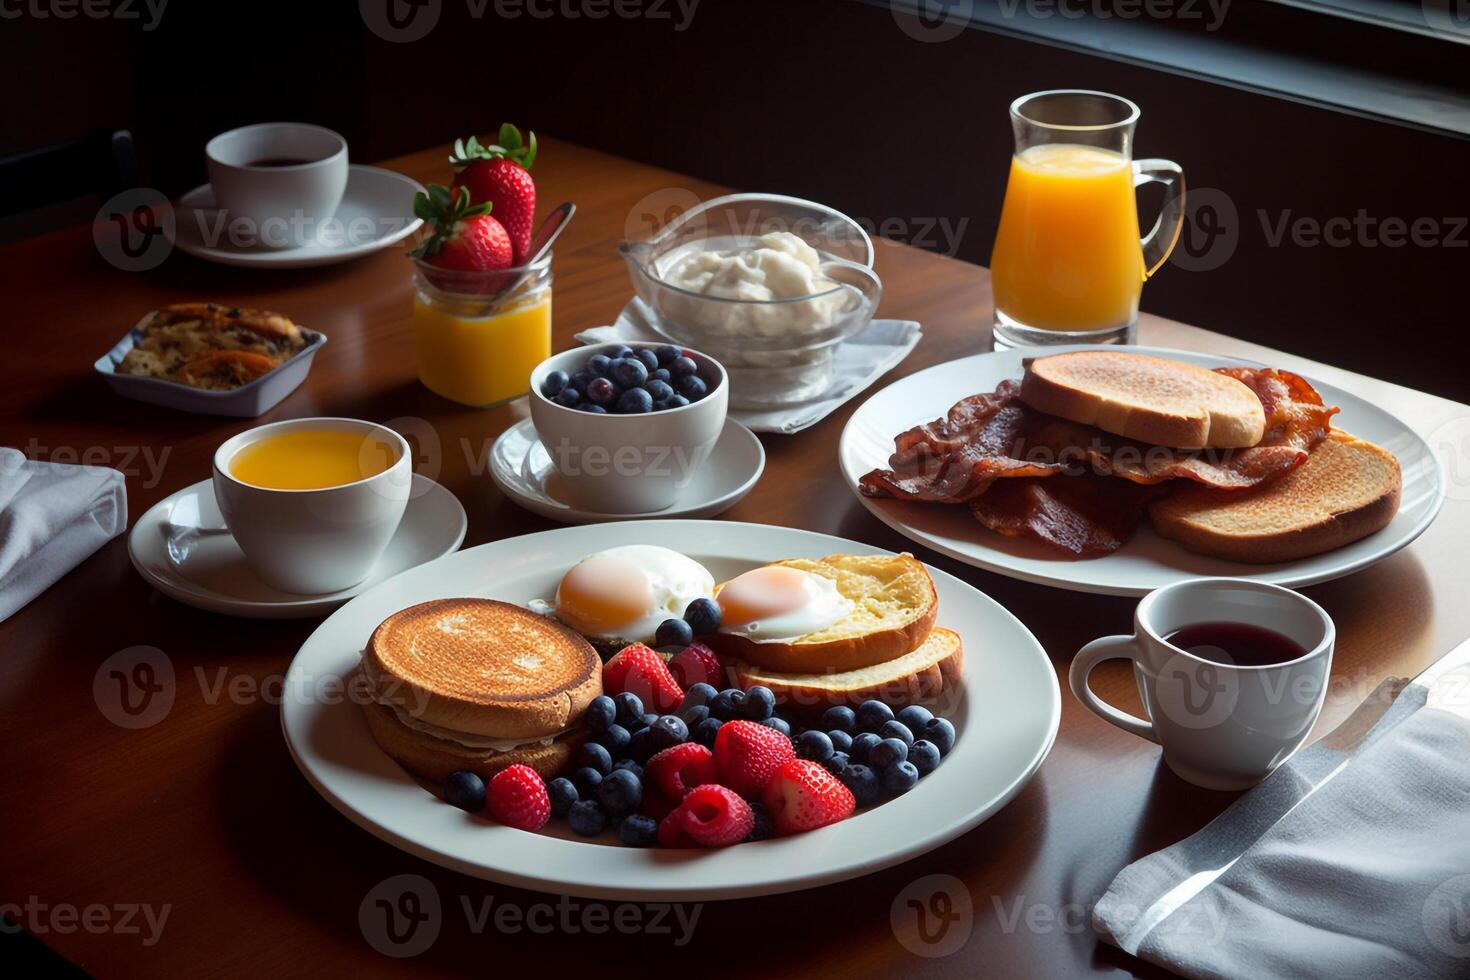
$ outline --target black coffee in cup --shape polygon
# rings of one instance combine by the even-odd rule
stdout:
[[[1218,663],[1239,666],[1268,666],[1293,661],[1305,655],[1307,650],[1290,638],[1273,630],[1247,623],[1220,621],[1193,624],[1174,631],[1162,637],[1166,642],[1195,656]]]

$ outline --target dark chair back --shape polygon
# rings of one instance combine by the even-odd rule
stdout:
[[[104,200],[122,190],[137,186],[137,162],[131,133],[126,130],[97,129],[77,140],[22,153],[0,159],[0,216],[12,215],[94,194]]]

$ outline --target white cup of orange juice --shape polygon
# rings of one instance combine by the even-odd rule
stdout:
[[[267,584],[292,593],[321,594],[347,589],[364,581],[385,549],[404,515],[412,485],[411,449],[400,434],[378,423],[344,418],[308,418],[271,423],[238,434],[218,447],[213,460],[213,484],[218,505],[230,532],[253,569]]]

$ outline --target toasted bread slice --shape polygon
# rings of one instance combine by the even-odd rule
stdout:
[[[760,641],[721,632],[705,639],[718,653],[767,669],[796,673],[842,672],[880,664],[910,652],[927,640],[936,616],[938,599],[933,582],[925,566],[910,554],[892,555],[835,555],[817,559],[793,559],[777,563],[834,580],[839,593],[853,603],[853,609],[842,620],[827,628],[790,641]],[[715,588],[717,597],[723,583]]]
[[[385,753],[410,773],[440,785],[451,773],[462,770],[473,771],[487,781],[497,772],[514,764],[527,764],[545,779],[552,779],[566,769],[575,750],[587,737],[586,731],[570,732],[546,742],[536,741],[506,749],[466,746],[404,726],[388,705],[369,703],[363,706],[371,734]]]
[[[1022,400],[1037,410],[1148,444],[1182,448],[1242,448],[1254,446],[1263,438],[1266,418],[1259,397],[1240,380],[1201,367],[1160,357],[1117,351],[1081,351],[1036,358],[1028,361],[1019,394]]]
[[[837,673],[781,673],[731,660],[729,665],[737,685],[746,690],[757,685],[770,688],[779,702],[793,707],[817,709],[839,704],[858,705],[868,699],[878,699],[895,706],[930,700],[959,683],[963,666],[962,642],[958,633],[942,627],[934,627],[925,642],[912,652],[876,665]]]
[[[1157,532],[1196,552],[1237,561],[1268,563],[1297,559],[1339,548],[1384,528],[1398,511],[1402,477],[1397,459],[1383,448],[1336,430],[1317,446],[1301,465],[1259,488],[1246,491],[1223,491],[1190,483],[1150,507],[1150,516]]]
[[[564,730],[580,719],[590,701],[602,692],[600,657],[585,639],[567,627],[515,605],[494,600],[465,598],[436,600],[409,607],[388,617],[373,633],[363,654],[363,671],[379,701],[408,713],[416,720],[445,730],[500,739],[540,738]]]

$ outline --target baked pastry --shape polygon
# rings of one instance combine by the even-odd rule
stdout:
[[[141,336],[116,369],[117,373],[158,378],[207,390],[231,390],[254,380],[274,369],[308,346],[304,332],[288,318],[278,313],[209,303],[187,303],[168,306],[149,314],[139,326]]]

